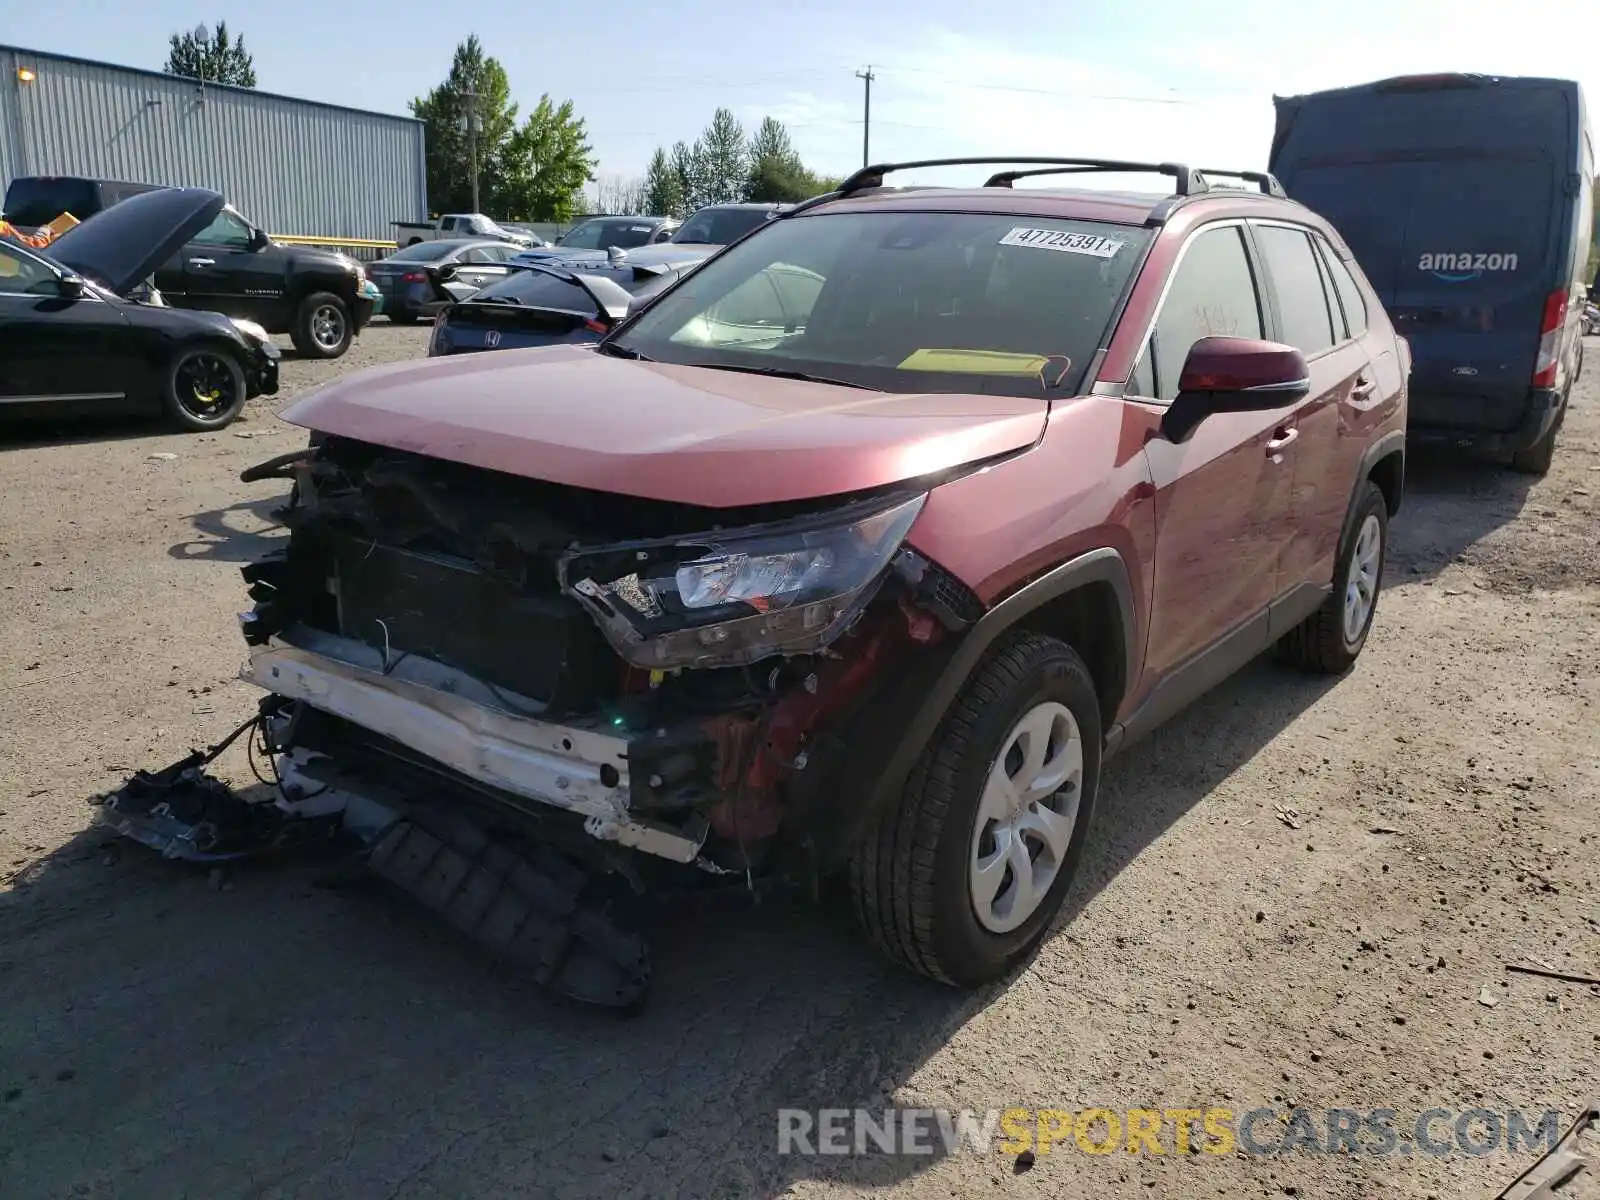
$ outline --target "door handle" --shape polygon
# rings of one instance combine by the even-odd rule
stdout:
[[[1358,376],[1352,390],[1352,398],[1358,400],[1364,400],[1371,396],[1376,384],[1364,375]]]
[[[214,265],[215,260],[210,258],[197,258],[188,259],[188,265],[193,266],[207,266]]]
[[[1279,431],[1275,437],[1266,443],[1266,451],[1269,456],[1276,457],[1299,437],[1299,430],[1296,426],[1285,430]]]

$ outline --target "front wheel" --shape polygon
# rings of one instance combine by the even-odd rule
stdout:
[[[170,420],[185,430],[199,432],[220,429],[233,422],[242,410],[247,398],[247,386],[243,369],[234,354],[220,348],[196,346],[181,349],[168,366],[164,381],[163,401]]]
[[[1340,674],[1347,670],[1362,652],[1374,619],[1386,560],[1388,507],[1382,491],[1369,479],[1363,486],[1350,528],[1341,546],[1332,591],[1317,612],[1283,637],[1279,647],[1281,657],[1294,666],[1322,674]]]
[[[946,984],[971,988],[1003,976],[1022,962],[1047,932],[1075,875],[1097,790],[1102,748],[1100,706],[1092,677],[1076,650],[1055,638],[1021,630],[1004,637],[987,654],[956,699],[896,804],[874,821],[851,862],[851,888],[858,920],[871,940],[898,964]]]
[[[297,310],[292,335],[293,342],[298,352],[305,357],[328,359],[338,358],[347,351],[353,336],[353,327],[348,308],[343,300],[331,293],[320,292],[309,295],[302,300]]]

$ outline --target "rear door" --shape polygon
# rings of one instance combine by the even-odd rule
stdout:
[[[1273,298],[1275,339],[1299,349],[1307,361],[1312,386],[1283,423],[1286,437],[1292,439],[1283,450],[1293,474],[1293,493],[1288,512],[1289,525],[1278,565],[1278,594],[1285,595],[1302,585],[1327,586],[1332,580],[1338,544],[1365,439],[1360,436],[1367,424],[1360,414],[1377,404],[1378,383],[1363,340],[1366,330],[1364,310],[1351,329],[1331,266],[1324,259],[1314,231],[1298,224],[1261,221],[1251,223]],[[1282,614],[1289,626],[1304,613],[1293,609]],[[1272,631],[1275,637],[1289,630],[1281,625]]]

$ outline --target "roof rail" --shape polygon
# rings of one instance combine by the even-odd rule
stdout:
[[[1202,174],[1179,163],[1156,163],[1057,157],[975,157],[925,160],[879,164],[863,167],[844,180],[837,190],[837,196],[847,196],[857,191],[883,186],[884,178],[888,173],[932,167],[981,165],[1032,164],[1046,165],[1057,170],[1051,171],[1000,172],[990,177],[985,186],[1010,188],[1012,180],[1030,175],[1054,173],[1127,172],[1154,173],[1172,176],[1175,181],[1175,194],[1188,195],[1206,191]]]
[[[1200,173],[1204,176],[1218,176],[1226,178],[1235,178],[1248,182],[1257,184],[1261,193],[1279,198],[1287,198],[1286,192],[1277,178],[1268,172],[1241,171],[1201,168]]]

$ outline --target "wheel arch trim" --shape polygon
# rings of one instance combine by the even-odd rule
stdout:
[[[904,734],[869,795],[868,808],[875,813],[899,791],[960,691],[995,640],[1045,604],[1084,586],[1108,584],[1116,599],[1122,622],[1127,686],[1131,688],[1137,679],[1138,631],[1133,588],[1128,566],[1119,551],[1103,546],[1075,556],[1023,585],[988,610],[963,637],[906,725]]]

